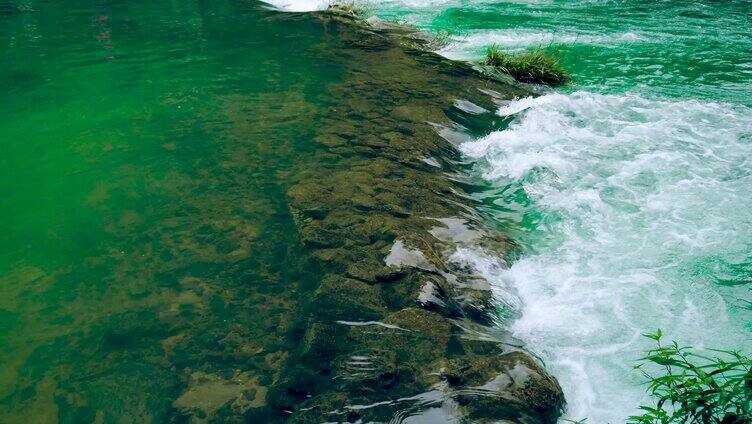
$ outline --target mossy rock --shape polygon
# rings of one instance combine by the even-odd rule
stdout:
[[[526,354],[521,352],[514,352],[502,355],[482,356],[472,356],[450,361],[444,375],[451,388],[457,389],[457,394],[452,397],[466,409],[468,416],[475,418],[501,418],[533,423],[556,423],[564,405],[563,394],[557,382],[545,372],[543,368]],[[476,389],[467,391],[467,387]]]
[[[309,327],[305,335],[303,342],[302,357],[321,366],[331,366],[327,363],[341,352],[346,349],[345,342],[346,331],[342,324],[314,322]]]
[[[462,186],[444,175],[461,155],[451,143],[436,132],[455,129],[448,113],[457,98],[491,111],[499,101],[526,94],[523,90],[483,78],[467,64],[458,64],[426,52],[404,50],[401,34],[391,34],[336,9],[320,16],[333,34],[348,33],[341,40],[354,71],[328,89],[337,102],[320,124],[313,138],[319,151],[309,161],[317,166],[302,166],[295,171],[294,184],[287,189],[288,205],[306,250],[323,266],[327,274],[310,300],[302,345],[297,356],[287,361],[281,391],[272,391],[269,397],[279,407],[291,408],[290,422],[388,421],[401,411],[394,399],[417,399],[430,391],[438,408],[451,409],[457,422],[489,422],[548,423],[560,406],[561,392],[551,378],[523,352],[522,359],[503,351],[499,343],[466,339],[465,327],[476,326],[481,333],[494,315],[491,286],[473,270],[446,260],[461,241],[436,237],[431,232],[438,220],[465,216],[471,228],[484,228],[479,216],[468,216],[469,199]],[[506,239],[479,231],[474,243],[502,255],[510,249]],[[399,241],[412,251],[405,260],[389,264],[385,261]],[[530,370],[525,384],[514,385],[511,378],[521,369]],[[439,168],[425,163],[426,158],[447,158]],[[356,405],[379,405],[359,410]]]

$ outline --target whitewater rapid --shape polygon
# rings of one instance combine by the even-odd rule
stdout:
[[[464,258],[486,272],[503,304],[516,297],[520,315],[512,325],[512,332],[540,354],[563,387],[569,403],[568,416],[600,423],[621,422],[647,400],[639,373],[632,369],[636,359],[650,346],[640,334],[660,328],[670,337],[692,346],[750,350],[749,313],[742,300],[748,297],[749,274],[744,271],[752,258],[752,158],[752,110],[745,107],[692,101],[651,100],[635,95],[604,95],[586,92],[556,93],[514,101],[498,110],[500,116],[517,116],[509,128],[461,145],[461,150],[476,161],[482,176],[500,187],[519,186],[533,203],[532,211],[544,217],[524,241],[530,251],[508,268],[480,266],[477,258]]]

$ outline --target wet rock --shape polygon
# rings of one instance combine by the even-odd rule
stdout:
[[[447,380],[453,388],[463,388],[452,397],[466,409],[468,416],[475,419],[484,418],[503,418],[523,423],[555,423],[564,405],[564,401],[561,389],[553,378],[546,374],[544,370],[527,355],[519,352],[499,356],[483,357],[467,362],[460,363],[454,362],[448,367]],[[473,387],[468,391],[465,387]]]
[[[412,370],[408,367],[399,364],[396,352],[387,348],[375,348],[375,349],[358,352],[342,358],[338,364],[336,376],[344,381],[348,392],[357,396],[367,395],[376,390],[388,392],[399,385],[411,384],[414,378]]]
[[[444,318],[434,313],[416,308],[407,308],[389,315],[385,320],[385,322],[415,333],[434,341],[436,350],[441,351],[448,341],[451,327],[450,323]]]
[[[343,345],[346,338],[341,324],[335,323],[325,323],[315,322],[310,325],[304,339],[302,356],[308,360],[313,361],[319,361],[321,360],[328,361],[317,365],[325,367],[331,366],[329,361],[341,351],[347,347]]]
[[[198,371],[191,374],[188,389],[173,402],[173,406],[186,416],[190,416],[192,422],[196,423],[212,421],[218,412],[223,408],[229,408],[233,414],[242,416],[248,409],[261,407],[265,405],[267,388],[257,384],[257,379],[252,375],[245,373],[236,373],[231,379],[226,379],[219,376]]]

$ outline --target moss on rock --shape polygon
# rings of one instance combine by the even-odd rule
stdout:
[[[317,318],[323,320],[380,320],[386,311],[381,301],[379,287],[356,280],[340,276],[329,276],[324,279],[314,295],[313,305]]]

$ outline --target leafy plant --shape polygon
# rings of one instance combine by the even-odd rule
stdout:
[[[752,360],[736,351],[712,350],[718,355],[710,357],[693,352],[690,347],[681,347],[675,341],[667,345],[661,344],[662,332],[658,330],[653,334],[644,335],[656,342],[657,346],[649,351],[635,368],[640,369],[648,380],[648,392],[657,400],[654,406],[640,406],[644,414],[629,417],[628,424],[752,424]],[[652,374],[645,369],[656,365],[665,372],[658,375]]]
[[[436,50],[447,46],[451,40],[452,34],[453,36],[453,31],[449,29],[444,29],[435,33],[429,44],[432,50]]]
[[[484,64],[496,67],[521,82],[554,85],[560,85],[568,82],[572,79],[569,73],[560,65],[555,51],[545,50],[540,48],[527,52],[519,54],[514,54],[506,53],[497,46],[493,45],[487,49]]]

